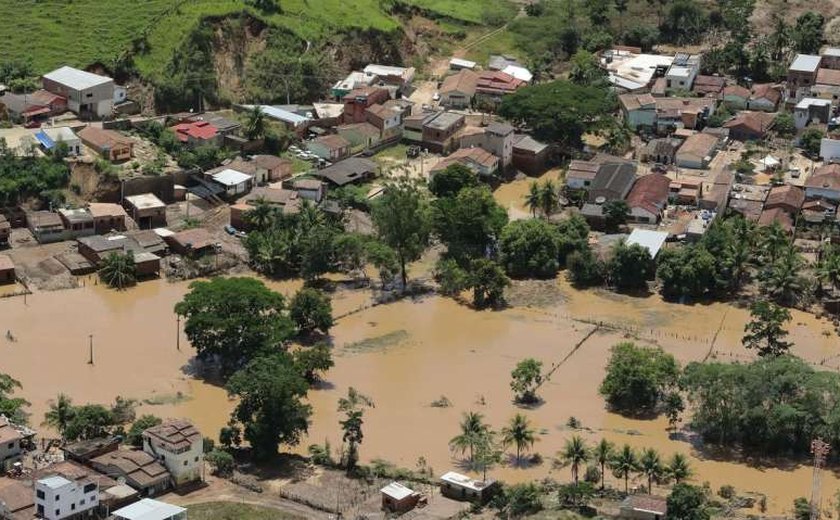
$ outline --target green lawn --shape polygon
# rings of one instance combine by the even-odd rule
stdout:
[[[203,18],[228,16],[246,10],[270,24],[285,28],[305,39],[315,41],[345,30],[376,30],[386,32],[400,30],[400,21],[386,11],[378,0],[282,0],[282,13],[264,14],[246,6],[244,0],[17,0],[0,2],[0,18],[5,29],[0,40],[0,60],[24,57],[31,57],[39,74],[64,64],[82,67],[98,62],[108,63],[131,48],[132,42],[147,33],[148,52],[135,56],[135,63],[143,76],[152,77],[162,72],[176,49]],[[402,0],[435,14],[466,23],[482,23],[485,10],[509,12],[512,8],[508,0]]]
[[[467,52],[466,59],[473,61],[486,66],[489,60],[489,56],[495,54],[514,55],[518,54],[513,36],[513,34],[506,29],[497,33],[471,48]],[[480,33],[475,36],[470,35],[467,44],[475,38],[480,37]],[[484,29],[482,32],[486,34],[488,30]]]
[[[279,510],[266,508],[244,504],[224,502],[213,502],[187,506],[188,512],[188,518],[191,520],[304,520],[304,517],[290,514]]]

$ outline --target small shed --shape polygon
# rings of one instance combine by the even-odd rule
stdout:
[[[637,520],[661,520],[666,517],[667,509],[667,502],[665,498],[651,495],[639,494],[641,495],[630,495],[621,503],[619,516],[624,519]]]
[[[392,482],[381,489],[382,509],[394,513],[406,513],[416,506],[420,498],[420,494],[405,486],[397,482]]]
[[[472,502],[483,503],[487,501],[499,488],[498,483],[493,480],[484,481],[473,479],[467,476],[451,471],[440,477],[440,484],[441,494],[455,500],[464,500]]]
[[[10,257],[6,255],[0,255],[0,284],[9,284],[15,282],[15,269],[14,264]]]
[[[178,232],[166,238],[165,239],[172,251],[178,254],[189,256],[198,256],[212,252],[215,248],[216,241],[212,235],[206,229],[200,228],[193,228]]]
[[[637,228],[632,231],[625,243],[629,246],[636,244],[641,246],[648,250],[652,258],[655,258],[667,239],[668,233]]]

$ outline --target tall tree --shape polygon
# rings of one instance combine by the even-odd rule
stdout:
[[[329,297],[321,291],[313,288],[303,287],[292,298],[289,305],[289,316],[302,334],[309,334],[317,330],[327,334],[333,324],[332,309]]]
[[[574,434],[571,439],[567,439],[563,449],[560,453],[559,457],[563,464],[569,466],[576,486],[579,484],[579,475],[580,467],[586,464],[590,459],[592,454],[585,442],[580,436]]]
[[[74,410],[71,398],[63,393],[59,393],[56,399],[49,403],[50,408],[45,414],[44,420],[43,424],[55,428],[62,437],[69,423],[73,416]]]
[[[450,449],[461,454],[468,453],[468,460],[472,465],[475,461],[475,452],[478,446],[485,441],[485,437],[490,431],[489,426],[484,422],[484,418],[482,414],[475,412],[468,412],[463,415],[460,425],[460,433],[451,439],[449,443]]]
[[[792,245],[782,250],[782,251],[772,264],[764,267],[759,274],[759,278],[761,290],[772,299],[784,305],[792,305],[802,297],[807,285],[807,281],[803,274],[805,263],[803,258]]]
[[[309,386],[288,354],[280,352],[254,359],[248,363],[228,380],[226,388],[230,396],[238,398],[238,402],[230,417],[243,427],[243,435],[250,445],[256,460],[267,460],[276,455],[279,445],[296,446],[308,429],[311,406],[302,402],[306,396]]]
[[[659,453],[654,448],[648,448],[643,451],[639,460],[639,471],[648,479],[648,493],[653,493],[652,486],[653,482],[661,479],[665,472],[665,468],[663,467]]]
[[[667,499],[667,507],[669,519],[680,520],[709,520],[711,515],[708,509],[708,500],[703,489],[699,487],[690,485],[683,483],[675,485]]]
[[[691,477],[692,472],[686,456],[680,453],[675,453],[670,460],[666,469],[671,478],[673,478],[675,483],[678,484]]]
[[[358,461],[358,446],[363,442],[363,434],[362,430],[364,409],[368,407],[374,407],[373,402],[370,398],[359,392],[353,387],[349,387],[347,396],[339,399],[338,404],[338,411],[345,413],[345,419],[340,422],[343,432],[342,440],[346,444],[347,448],[344,458],[344,463],[348,473],[354,470]]]
[[[624,35],[624,16],[628,8],[629,0],[614,0],[614,7],[619,16],[619,34]]]
[[[783,326],[792,319],[789,310],[767,301],[756,301],[750,307],[751,320],[745,327],[745,334],[741,341],[746,349],[755,349],[761,357],[768,356],[774,357],[787,353],[793,344],[785,340],[788,334]]]
[[[233,277],[194,282],[190,285],[190,291],[175,307],[175,312],[186,319],[184,331],[197,352],[200,359],[218,359],[223,373],[228,375],[254,358],[259,354],[279,345],[291,336],[294,328],[286,314],[283,296],[267,288],[261,281],[252,278]]]
[[[132,251],[121,253],[112,252],[104,259],[99,270],[99,276],[101,280],[111,287],[118,289],[123,289],[136,283],[137,271],[134,259],[134,255]]]
[[[510,386],[514,393],[514,401],[520,403],[533,403],[539,401],[535,391],[543,381],[543,377],[541,373],[543,363],[533,358],[527,358],[518,362],[511,374],[511,381]]]
[[[483,257],[488,254],[495,244],[502,230],[508,221],[507,212],[496,202],[488,187],[464,187],[453,197],[448,197],[436,200],[433,206],[434,227],[435,233],[447,248],[447,256],[457,260],[461,266],[466,267],[470,260]]]
[[[265,114],[260,106],[255,105],[248,111],[245,132],[246,137],[250,140],[254,140],[264,138],[266,131],[266,127]]]
[[[443,170],[435,173],[431,178],[429,182],[429,191],[438,198],[450,197],[454,197],[463,189],[469,187],[474,187],[478,185],[478,180],[475,172],[462,164],[458,163],[452,163]]]
[[[600,442],[594,447],[593,452],[594,459],[600,465],[601,489],[605,489],[605,480],[606,468],[611,461],[614,455],[615,448],[614,444],[606,439],[602,438]]]
[[[382,195],[373,206],[372,217],[381,240],[395,251],[398,259],[403,287],[407,286],[407,263],[418,259],[429,243],[431,224],[429,207],[427,197],[416,182],[407,177],[402,177],[386,186]]]
[[[823,27],[825,20],[822,14],[812,11],[807,11],[798,17],[794,26],[791,32],[793,45],[797,52],[808,54],[818,54],[823,42]]]
[[[536,217],[536,213],[541,207],[541,191],[539,183],[536,181],[532,181],[529,185],[529,190],[524,198],[525,204],[529,209],[533,217]]]
[[[514,446],[516,451],[515,459],[517,463],[521,461],[522,452],[526,449],[532,447],[538,439],[536,431],[532,427],[530,422],[524,415],[517,413],[501,431],[502,437],[502,442],[504,446]]]
[[[548,178],[542,185],[540,189],[540,208],[546,218],[550,217],[557,209],[559,205],[559,202],[556,184]]]
[[[0,414],[5,415],[13,421],[22,424],[26,423],[26,414],[23,409],[28,406],[29,402],[22,398],[11,396],[16,390],[21,388],[20,382],[6,374],[0,372]]]
[[[610,467],[616,477],[624,480],[625,484],[625,493],[629,493],[629,477],[638,471],[639,463],[638,458],[635,452],[629,445],[625,444],[614,456],[610,463]]]

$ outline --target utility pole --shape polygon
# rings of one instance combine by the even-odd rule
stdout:
[[[823,467],[828,453],[831,446],[820,438],[815,438],[811,444],[811,452],[814,457],[814,462],[812,480],[812,491],[810,507],[810,520],[819,520],[821,512],[821,476]]]
[[[93,334],[89,334],[89,359],[88,364],[93,365],[94,363],[93,339]]]
[[[180,315],[176,315],[176,348],[179,352],[180,350]]]

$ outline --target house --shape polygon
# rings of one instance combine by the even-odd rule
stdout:
[[[391,513],[403,514],[411,510],[416,506],[420,499],[420,494],[397,482],[392,482],[380,490],[381,496],[381,505],[382,509]]]
[[[822,166],[806,179],[804,185],[806,198],[810,199],[815,198],[827,199],[836,202],[840,202],[840,164],[835,163]]]
[[[829,69],[836,70],[840,69],[840,48],[832,47],[828,47],[821,52],[821,65],[819,66]]]
[[[510,74],[503,72],[490,70],[479,73],[476,83],[475,96],[478,100],[491,105],[497,105],[501,103],[503,96],[514,93],[520,88],[528,84],[524,81],[517,78]]]
[[[795,124],[797,129],[801,129],[812,123],[818,123],[827,124],[831,116],[831,100],[806,97],[800,100],[795,106],[793,115]]]
[[[744,111],[739,113],[733,118],[723,124],[723,128],[728,129],[730,138],[741,141],[760,140],[764,138],[773,125],[774,115],[769,113]]]
[[[422,128],[422,141],[425,147],[431,152],[445,154],[457,147],[454,138],[456,134],[465,124],[465,116],[452,112],[443,111],[424,121]]]
[[[0,98],[0,106],[5,107],[5,111],[13,118],[28,121],[35,119],[41,119],[61,114],[67,111],[67,98],[41,89],[31,93],[16,94],[11,92],[5,92]]]
[[[478,82],[478,74],[469,69],[464,69],[454,74],[450,75],[445,78],[439,90],[440,100],[440,105],[450,109],[462,109],[469,108],[475,95]]]
[[[588,190],[598,171],[600,165],[592,161],[572,160],[569,164],[566,172],[565,179],[566,186],[570,189],[579,190]]]
[[[166,207],[165,203],[152,193],[145,193],[125,197],[123,203],[128,213],[141,229],[150,229],[156,227],[161,227],[166,225]]]
[[[649,87],[657,74],[662,76],[674,62],[674,56],[643,54],[640,49],[620,48],[614,48],[601,53],[601,63],[607,72],[609,82],[622,92],[631,92],[643,90]]]
[[[764,210],[780,208],[794,215],[798,213],[802,206],[805,200],[805,193],[803,189],[792,185],[784,185],[771,188],[765,201]]]
[[[519,62],[515,57],[508,55],[497,55],[491,54],[488,58],[488,69],[490,70],[501,71],[510,66],[522,66]]]
[[[211,145],[218,145],[221,141],[221,137],[216,127],[207,121],[194,121],[190,122],[185,122],[175,125],[171,128],[180,142],[185,145],[191,147],[210,144]]]
[[[55,475],[40,479],[35,482],[35,500],[36,512],[39,517],[49,520],[61,520],[72,517],[78,518],[92,516],[99,503],[99,485],[95,480],[89,479],[79,482],[70,480],[60,475]]]
[[[772,84],[754,84],[751,90],[747,109],[752,110],[768,112],[776,112],[782,97],[781,91]]]
[[[822,138],[821,143],[819,157],[826,162],[834,162],[840,160],[840,140],[828,138]]]
[[[16,282],[15,267],[13,262],[9,256],[5,255],[0,255],[0,284],[8,284]]]
[[[485,128],[485,137],[481,146],[486,150],[494,155],[499,159],[501,168],[505,169],[511,164],[513,157],[514,135],[514,128],[507,123],[493,122]]]
[[[332,134],[318,137],[307,143],[307,149],[312,153],[325,160],[333,162],[339,161],[350,155],[351,149],[351,143],[339,135]]]
[[[367,74],[361,71],[353,71],[345,78],[335,83],[331,89],[331,93],[334,99],[342,99],[353,90],[363,87],[372,85],[379,80],[377,76],[371,74]]]
[[[115,451],[119,446],[121,442],[120,438],[115,436],[108,438],[99,438],[89,439],[65,443],[61,448],[67,464],[88,464],[90,460],[98,456]]]
[[[641,160],[647,162],[651,162],[664,165],[669,165],[674,163],[675,158],[677,151],[684,141],[674,138],[655,138],[648,142],[642,152],[641,156]]]
[[[747,109],[752,93],[750,90],[745,87],[738,85],[730,85],[725,87],[723,93],[723,103],[729,108],[733,110],[743,110]]]
[[[714,98],[683,98],[661,97],[655,98],[656,120],[656,130],[661,133],[668,132],[678,128],[697,129],[713,114],[717,103]]]
[[[497,482],[493,480],[482,481],[474,479],[458,473],[450,471],[440,477],[440,490],[442,495],[452,499],[480,503],[484,503],[488,500],[498,491],[499,487]]]
[[[89,203],[87,208],[93,219],[95,232],[98,234],[103,234],[114,230],[123,232],[126,228],[126,221],[127,215],[125,209],[118,204],[110,203]]]
[[[667,500],[664,498],[650,495],[639,494],[626,497],[620,506],[619,515],[620,518],[630,520],[665,520],[667,513]]]
[[[401,91],[405,87],[409,85],[414,79],[416,72],[415,68],[411,67],[404,67],[387,65],[369,64],[362,71],[365,75],[377,77],[379,81],[385,84],[395,86]]]
[[[389,91],[381,87],[365,86],[353,90],[343,97],[342,100],[344,102],[343,121],[346,124],[367,122],[366,110],[373,105],[385,103],[390,97]]]
[[[797,100],[805,96],[816,82],[817,76],[821,61],[821,57],[816,55],[797,54],[789,67],[787,78],[788,96]]]
[[[309,200],[317,204],[322,201],[326,194],[326,184],[316,179],[296,179],[291,182],[291,187],[298,195],[300,199]]]
[[[400,138],[401,132],[401,112],[388,108],[381,104],[376,104],[367,108],[366,113],[367,122],[375,127],[379,130],[381,140],[386,141]]]
[[[663,174],[652,173],[641,177],[636,181],[627,196],[626,201],[630,209],[629,219],[636,222],[653,224],[658,223],[668,202],[671,180]]]
[[[701,96],[719,98],[721,97],[726,86],[726,78],[719,76],[701,75],[697,75],[693,84],[692,91],[696,94]]]
[[[810,93],[811,96],[825,99],[838,100],[840,97],[840,70],[827,68],[820,68],[817,73],[816,82]]]
[[[351,157],[323,169],[311,172],[316,176],[326,180],[338,187],[344,186],[351,183],[362,182],[371,178],[377,173],[378,168],[376,163],[368,159],[357,157]]]
[[[293,172],[293,162],[289,159],[267,154],[260,154],[251,157],[250,161],[255,167],[255,178],[258,183],[262,184],[273,181],[279,181],[291,176]]]
[[[186,420],[167,420],[161,424],[148,429],[142,433],[143,445],[143,450],[159,460],[167,469],[172,476],[176,486],[202,479],[204,459],[203,452],[203,438],[201,434],[192,423]]]
[[[241,214],[248,213],[257,203],[262,203],[280,208],[284,214],[292,214],[297,213],[300,208],[301,203],[301,199],[298,192],[290,188],[276,187],[276,184],[265,187],[258,187],[253,190],[247,195],[239,199],[236,205],[232,206],[232,213],[235,206],[245,205],[248,206],[237,209],[240,213],[239,217],[245,217]],[[233,225],[238,229],[248,227],[240,225]]]
[[[182,256],[197,257],[213,252],[216,246],[216,240],[205,228],[191,228],[172,234],[164,239],[171,251]],[[167,468],[172,472],[172,468],[166,463]]]
[[[477,62],[467,60],[460,58],[452,57],[449,62],[449,66],[450,70],[456,71],[465,70],[474,70],[477,66]]]
[[[649,94],[636,94],[628,93],[619,95],[619,100],[625,122],[633,131],[640,127],[649,128],[654,128],[656,124],[656,98]]]
[[[88,126],[79,131],[78,134],[84,144],[93,150],[105,159],[114,162],[125,161],[133,158],[133,151],[134,141],[113,130],[110,130]]]
[[[50,152],[56,149],[59,144],[65,144],[68,155],[77,156],[82,154],[81,147],[83,141],[68,127],[55,127],[53,128],[42,128],[35,134],[35,138],[45,151]]]
[[[831,202],[821,199],[807,201],[802,205],[801,214],[806,223],[813,224],[819,224],[824,222],[829,218],[833,219],[836,216],[837,206]]]
[[[717,136],[701,132],[688,137],[679,148],[675,156],[675,164],[680,167],[698,169],[706,169],[716,153],[720,142]]]
[[[0,472],[4,472],[11,468],[13,464],[20,461],[26,451],[32,444],[35,432],[24,426],[16,424],[4,415],[0,413]]]
[[[762,201],[734,198],[728,202],[728,209],[732,212],[740,215],[747,220],[757,223],[761,215],[763,209],[763,205]]]
[[[186,119],[185,122],[206,122],[215,128],[220,136],[234,135],[242,128],[242,124],[238,121],[227,118],[217,114],[201,114]]]
[[[95,226],[94,219],[90,212],[87,208],[78,208],[74,209],[66,208],[62,208],[57,211],[63,223],[64,228],[66,232],[65,236],[71,238],[89,236],[95,234]]]
[[[166,490],[171,487],[171,474],[159,463],[156,458],[143,451],[126,449],[120,449],[100,456],[90,460],[90,464],[95,470],[115,479],[124,479],[127,484],[139,491],[141,495],[151,496]]]
[[[513,166],[518,170],[530,175],[534,175],[543,172],[546,168],[550,148],[548,145],[538,141],[527,135],[520,134],[513,137],[512,161]]]
[[[211,175],[210,179],[224,189],[224,194],[228,197],[234,197],[248,192],[253,186],[254,177],[248,174],[229,167]]]
[[[250,110],[257,106],[265,116],[281,123],[290,131],[294,132],[298,135],[302,135],[313,120],[305,115],[301,115],[289,110],[279,107],[267,105],[242,105],[241,109]]]
[[[450,165],[454,163],[460,163],[472,170],[478,175],[485,176],[491,176],[498,171],[500,164],[499,158],[482,148],[475,147],[473,148],[462,148],[456,151],[442,160],[432,168],[429,172],[431,176],[445,169]]]
[[[115,520],[187,520],[187,511],[184,507],[177,506],[153,499],[144,498],[144,499],[117,510],[112,513]]]
[[[682,90],[687,91],[691,90],[700,68],[700,56],[681,52],[676,54],[672,62],[665,75],[666,84],[666,88],[670,90]]]
[[[601,203],[614,200],[624,200],[630,191],[636,179],[636,165],[631,163],[623,162],[608,162],[600,165],[590,185],[588,197],[589,202]]]
[[[48,211],[35,211],[27,213],[27,224],[28,228],[35,238],[41,244],[60,241],[65,239],[65,230],[63,222],[59,214]]]
[[[78,253],[97,268],[104,259],[112,253],[123,254],[132,253],[138,275],[145,276],[156,276],[160,270],[160,257],[166,250],[144,243],[142,236],[122,234],[116,233],[105,235],[97,235],[77,238]]]
[[[792,234],[795,226],[795,216],[780,207],[769,209],[765,209],[762,211],[758,220],[758,226],[763,227],[775,224],[779,224],[788,234]]]
[[[63,97],[67,100],[67,108],[84,118],[103,118],[112,116],[114,104],[114,95],[115,87],[113,79],[66,66],[60,68],[46,74],[42,78],[42,85],[44,90]]]

